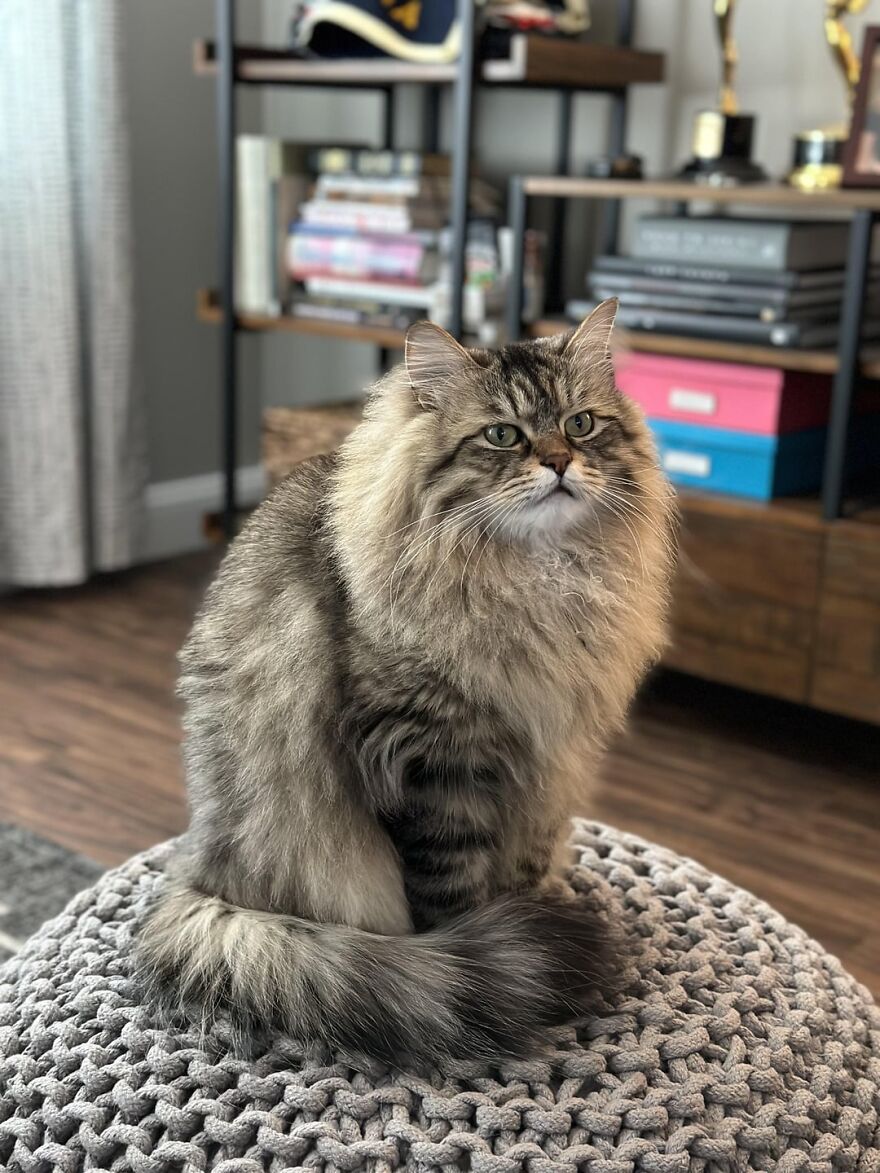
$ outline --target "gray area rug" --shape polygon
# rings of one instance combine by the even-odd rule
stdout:
[[[96,863],[22,828],[0,822],[0,964],[12,956],[27,937],[42,925],[44,921],[58,914],[75,894],[94,883],[105,869]]]

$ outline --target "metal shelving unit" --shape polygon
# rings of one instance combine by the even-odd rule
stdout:
[[[834,376],[822,486],[822,515],[828,522],[841,516],[847,481],[847,467],[854,393],[861,376],[876,377],[880,372],[876,350],[862,350],[860,343],[873,229],[880,214],[880,191],[854,190],[806,193],[776,183],[707,190],[682,181],[631,181],[584,179],[562,176],[514,176],[510,182],[510,217],[513,228],[514,252],[508,309],[508,335],[512,340],[520,337],[522,329],[522,284],[524,268],[524,239],[530,198],[595,200],[618,205],[622,199],[666,199],[685,207],[692,201],[785,208],[809,213],[835,211],[849,215],[851,222],[839,340],[836,351],[790,351],[718,341],[628,332],[628,338],[640,349],[744,362],[755,362],[793,369],[825,371]],[[536,333],[552,333],[566,328],[567,323],[541,323]]]
[[[424,141],[427,150],[437,149],[440,86],[452,86],[452,159],[450,217],[452,248],[451,331],[461,337],[470,160],[475,94],[482,85],[558,91],[556,169],[564,174],[571,169],[572,96],[579,92],[603,93],[611,98],[608,150],[615,153],[623,149],[629,84],[663,80],[663,55],[631,49],[636,0],[618,0],[617,43],[611,46],[519,35],[512,37],[509,59],[477,60],[473,0],[457,0],[457,14],[461,30],[462,51],[458,61],[448,65],[418,65],[383,59],[364,61],[311,61],[286,51],[238,45],[235,38],[235,0],[216,0],[216,40],[196,42],[193,65],[197,74],[214,77],[217,93],[220,214],[219,285],[216,294],[199,293],[198,313],[201,319],[219,324],[221,338],[224,501],[223,524],[226,537],[234,536],[237,518],[236,486],[238,401],[237,336],[240,330],[280,329],[376,343],[384,351],[403,343],[397,332],[328,328],[324,325],[234,313],[234,257],[236,88],[242,84],[375,90],[384,94],[383,141],[388,148],[394,146],[394,93],[399,84],[420,84],[424,94]],[[550,254],[555,266],[562,252],[564,203],[560,200],[554,210]],[[605,242],[616,236],[616,212],[611,205],[602,225]]]

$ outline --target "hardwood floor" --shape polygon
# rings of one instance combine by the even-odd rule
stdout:
[[[629,728],[614,748],[583,812],[668,845],[759,894],[826,944],[862,980],[880,995],[880,730],[666,673],[651,684],[638,704]],[[175,654],[215,563],[215,555],[200,555],[101,579],[82,589],[21,594],[0,600],[0,819],[18,822],[108,865],[185,827],[186,814],[178,752],[178,712],[174,698]]]

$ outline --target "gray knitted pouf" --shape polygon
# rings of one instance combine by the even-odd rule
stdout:
[[[423,1078],[304,1058],[288,1040],[253,1063],[230,1057],[211,1040],[158,1030],[138,998],[128,970],[132,936],[167,857],[167,846],[140,856],[103,878],[36,934],[0,974],[0,1163],[6,1169],[30,1173],[90,1169],[243,1173],[282,1169],[450,1171],[468,1169],[490,1173],[606,1173],[758,1170],[880,1173],[880,1016],[869,995],[816,943],[756,898],[668,851],[599,825],[579,823],[574,834],[581,862],[572,879],[628,922],[643,944],[635,984],[606,1017],[584,1028],[558,1031],[548,1060]]]

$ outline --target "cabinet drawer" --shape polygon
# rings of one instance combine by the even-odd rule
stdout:
[[[880,723],[880,526],[841,521],[830,526],[826,539],[826,559],[823,592],[819,607],[817,644],[810,699],[816,706],[864,720]]]
[[[768,523],[760,509],[751,515],[750,507],[732,508],[730,516],[689,506],[684,498],[680,564],[673,591],[672,646],[665,660],[670,666],[714,680],[802,702],[807,700],[814,643],[815,611],[819,598],[822,534],[818,527]]]

